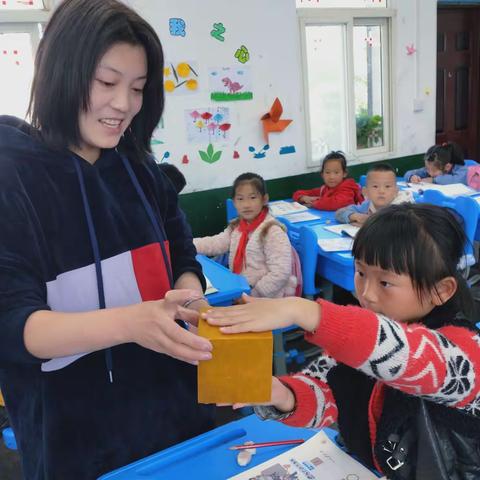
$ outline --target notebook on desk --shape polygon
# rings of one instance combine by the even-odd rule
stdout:
[[[303,212],[309,209],[305,206],[297,202],[288,202],[283,200],[279,200],[281,201],[270,202],[269,207],[271,215],[276,216],[281,216],[299,212]]]
[[[356,235],[360,228],[360,227],[355,226],[350,224],[337,224],[339,225],[325,226],[324,229],[338,234],[341,235],[353,238],[355,238]]]
[[[328,252],[347,251],[352,249],[353,243],[353,239],[349,237],[339,237],[337,238],[330,238],[318,239],[318,246],[324,251]]]
[[[286,452],[242,473],[229,478],[229,480],[250,480],[258,478],[269,480],[293,478],[298,480],[333,479],[378,480],[378,477],[338,447],[324,432],[320,431],[301,445]]]
[[[426,190],[437,190],[441,192],[446,196],[455,197],[464,195],[465,196],[469,196],[478,193],[477,191],[461,183],[457,183],[446,185],[441,185],[430,183],[406,183],[407,187],[407,190],[417,193],[422,193]]]

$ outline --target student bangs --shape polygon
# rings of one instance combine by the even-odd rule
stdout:
[[[464,165],[464,155],[460,146],[453,142],[449,142],[430,147],[425,154],[425,161],[429,163],[433,163],[436,168],[443,170],[447,164],[456,165]]]
[[[323,160],[321,168],[320,173],[323,173],[327,163],[334,160],[340,162],[343,172],[347,172],[347,161],[345,155],[342,151],[332,151],[326,155]]]
[[[383,208],[370,217],[360,229],[355,238],[352,251],[354,258],[367,264],[379,267],[384,270],[409,275],[418,297],[422,301],[427,293],[431,292],[439,281],[451,275],[457,280],[458,288],[454,296],[465,314],[470,314],[473,308],[472,301],[464,280],[457,270],[457,266],[464,253],[466,239],[462,226],[452,212],[447,209],[427,204],[410,204],[404,203]]]
[[[247,183],[251,184],[254,188],[263,198],[267,193],[266,184],[264,179],[259,175],[251,172],[247,172],[240,175],[235,179],[232,189],[231,198],[235,198],[237,188],[241,185]]]
[[[141,110],[132,121],[118,146],[136,161],[142,161],[151,151],[151,136],[161,117],[164,105],[163,80],[163,51],[157,35],[150,25],[135,12],[120,1],[112,0],[64,0],[54,12],[47,25],[35,59],[35,70],[28,112],[33,126],[39,130],[44,141],[51,148],[62,151],[72,145],[78,146],[81,141],[79,118],[81,110],[88,111],[90,100],[90,91],[98,63],[109,48],[118,43],[127,43],[134,46],[141,45],[146,53],[148,69],[147,81],[143,91],[143,102]]]

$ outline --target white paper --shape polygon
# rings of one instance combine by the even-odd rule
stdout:
[[[355,237],[360,228],[360,227],[349,224],[336,224],[338,225],[326,226],[325,225],[324,229],[340,235],[345,235],[345,234],[350,237],[353,238]]]
[[[300,212],[308,210],[308,207],[304,206],[297,202],[287,202],[282,200],[280,201],[270,202],[269,207],[271,215],[276,216],[286,215],[291,214],[296,212]]]
[[[436,190],[442,192],[444,195],[454,197],[464,195],[472,195],[478,192],[465,185],[461,183],[457,183],[446,185],[441,185],[430,183],[407,183],[408,190],[419,193],[420,192],[428,190]]]
[[[347,479],[358,480],[379,480],[376,476],[365,467],[351,457],[332,442],[324,432],[320,431],[304,443],[286,452],[240,474],[229,478],[229,480],[253,480],[257,479],[268,480],[293,478],[297,480],[343,480]]]
[[[218,291],[219,290],[215,288],[208,277],[204,275],[204,276],[206,283],[206,288],[205,295],[208,295],[214,293]]]
[[[339,238],[334,238],[318,239],[318,244],[321,249],[328,252],[338,251],[342,251],[351,250],[353,245],[353,239],[348,237],[337,237]]]
[[[303,211],[305,212],[295,213],[291,213],[287,215],[285,215],[285,218],[291,223],[296,223],[314,220],[320,220],[321,217],[313,214],[307,211]]]

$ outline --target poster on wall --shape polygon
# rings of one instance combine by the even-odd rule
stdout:
[[[185,110],[185,118],[187,134],[187,139],[189,143],[212,143],[225,142],[229,141],[229,135],[231,127],[230,118],[230,113],[229,108],[221,107],[216,108],[196,109]]]
[[[212,101],[233,101],[252,100],[253,96],[251,76],[250,68],[245,66],[240,66],[236,67],[218,67],[209,69],[209,79],[210,97]]]
[[[168,62],[165,63],[164,70],[164,89],[166,95],[181,95],[197,93],[199,90],[199,78],[197,62],[191,61]]]

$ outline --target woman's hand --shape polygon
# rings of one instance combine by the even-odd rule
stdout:
[[[166,354],[172,357],[195,365],[201,360],[208,360],[212,358],[212,346],[209,341],[196,335],[178,324],[175,320],[183,320],[196,326],[198,319],[198,312],[192,309],[194,303],[190,303],[190,308],[184,308],[182,305],[199,296],[198,291],[186,290],[170,290],[163,300],[146,302],[133,306],[134,312],[125,325],[128,341],[136,343],[144,347],[157,352]],[[203,299],[199,298],[198,306],[208,305]]]
[[[272,377],[272,386],[271,401],[255,405],[272,405],[278,410],[282,412],[287,413],[293,411],[295,407],[295,398],[293,392],[276,377]],[[252,406],[256,404],[240,403],[236,403],[232,405],[232,409],[237,409],[242,408],[248,406]],[[216,404],[219,406],[227,406],[231,404]]]
[[[290,326],[295,324],[308,331],[312,331],[317,328],[320,316],[320,306],[315,302],[298,297],[288,297],[276,299],[255,298],[244,294],[242,297],[245,304],[228,307],[215,308],[202,314],[209,324],[219,326],[222,333],[261,332]]]

